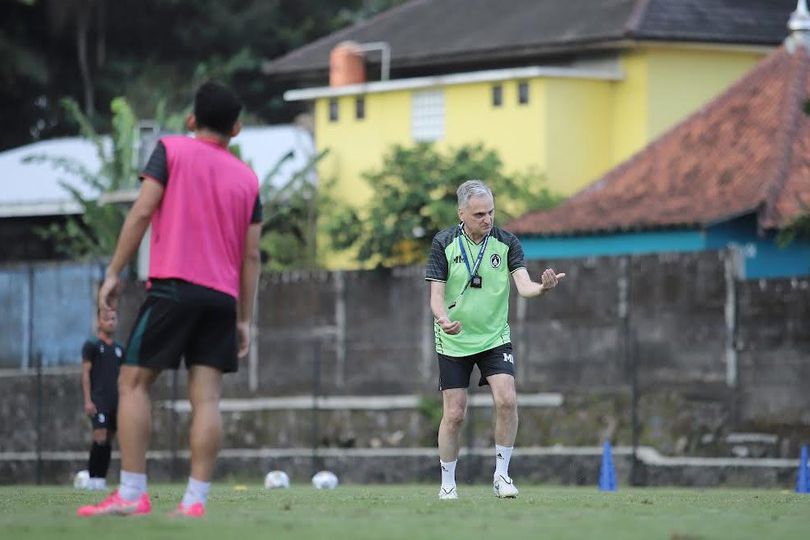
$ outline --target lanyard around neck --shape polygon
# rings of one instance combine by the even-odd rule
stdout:
[[[463,228],[463,223],[459,225],[459,229],[458,242],[462,258],[468,271],[469,277],[471,280],[477,274],[485,252],[489,237],[489,233],[485,236],[481,245],[480,249],[473,267],[471,269],[469,262],[464,246],[464,243],[462,239],[465,235]]]

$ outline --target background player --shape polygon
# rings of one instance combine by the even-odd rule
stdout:
[[[117,327],[117,313],[113,310],[98,310],[97,321],[98,328],[96,337],[85,342],[82,348],[82,374],[81,381],[84,400],[84,412],[92,420],[92,442],[88,463],[89,480],[87,488],[93,490],[106,490],[106,477],[111,459],[111,443],[115,435],[117,423],[119,367],[123,359],[124,349],[122,345],[114,341],[113,336]]]

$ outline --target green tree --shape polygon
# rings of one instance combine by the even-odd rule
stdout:
[[[796,240],[810,240],[810,207],[803,206],[802,214],[798,216],[789,224],[778,233],[777,238],[777,244],[781,247],[786,247]]]
[[[263,218],[260,248],[262,255],[264,269],[271,271],[298,269],[311,269],[316,267],[316,244],[318,193],[315,172],[316,165],[330,151],[324,150],[318,154],[310,157],[302,167],[296,171],[283,184],[278,185],[277,179],[284,164],[295,156],[292,150],[282,156],[260,182],[260,196],[262,203]],[[231,152],[241,159],[241,149],[238,144],[230,145]]]
[[[369,204],[362,208],[351,207],[332,198],[323,206],[325,227],[332,240],[333,247],[339,250],[356,249],[357,261],[377,263],[387,266],[413,264],[424,260],[436,232],[457,222],[456,188],[465,180],[477,178],[486,181],[496,196],[496,220],[501,223],[530,209],[551,208],[562,199],[547,190],[540,175],[533,171],[512,175],[504,174],[501,160],[496,152],[481,145],[467,145],[441,153],[430,144],[418,144],[412,147],[394,146],[385,154],[381,169],[364,173],[363,177],[373,191]]]
[[[165,98],[170,111],[186,108],[194,89],[203,78],[216,77],[231,85],[245,102],[250,122],[288,122],[305,109],[302,104],[285,102],[281,95],[296,82],[271,80],[262,74],[263,63],[338,29],[374,15],[405,0],[175,0],[1,0],[3,8],[0,26],[0,112],[5,128],[0,134],[0,149],[16,146],[34,140],[75,133],[76,125],[60,105],[61,97],[72,96],[99,131],[109,131],[111,117],[97,105],[109,103],[116,96],[125,96],[135,112],[143,117],[153,112],[157,96]]]
[[[38,232],[55,242],[61,252],[73,258],[109,256],[113,251],[126,214],[125,208],[116,204],[103,204],[104,195],[137,187],[134,153],[137,120],[126,100],[122,98],[115,98],[111,104],[113,130],[110,137],[103,137],[96,132],[89,119],[80,109],[76,102],[69,99],[63,100],[63,106],[79,125],[82,135],[94,144],[102,167],[97,171],[89,170],[73,158],[34,155],[26,157],[27,162],[50,162],[55,168],[78,178],[92,189],[93,196],[85,197],[77,187],[61,179],[59,183],[83,209],[81,214],[69,217],[65,226],[53,225]]]
[[[263,203],[263,216],[261,249],[266,258],[264,266],[266,270],[311,269],[316,267],[316,242],[318,194],[318,188],[314,178],[315,165],[329,152],[325,150],[312,158],[283,185],[276,187],[273,181],[282,163],[292,157],[292,152],[283,157],[261,183],[261,196]]]

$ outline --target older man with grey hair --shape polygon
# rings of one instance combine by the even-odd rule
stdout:
[[[468,386],[473,367],[477,365],[481,375],[479,386],[490,385],[496,409],[495,436],[496,465],[493,481],[494,494],[500,498],[514,498],[519,493],[508,472],[518,421],[514,372],[516,359],[512,349],[508,319],[508,307],[511,276],[521,297],[538,297],[552,289],[565,274],[546,268],[538,283],[532,280],[525,266],[522,247],[514,235],[494,226],[494,197],[489,187],[481,180],[468,180],[457,189],[459,224],[441,231],[434,236],[426,270],[426,280],[430,282],[430,306],[435,319],[435,340],[439,366],[439,388],[443,397],[443,412],[438,439],[442,481],[439,493],[439,499],[458,499],[455,472],[459,448],[459,435],[466,411]]]

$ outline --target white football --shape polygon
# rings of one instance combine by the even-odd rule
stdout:
[[[338,480],[337,476],[333,473],[329,471],[321,471],[312,476],[312,483],[315,488],[320,489],[335,489],[338,484]]]
[[[267,489],[278,489],[289,488],[290,484],[289,476],[285,472],[278,470],[274,470],[267,473],[264,482],[264,487]]]
[[[89,484],[89,472],[86,470],[81,470],[76,473],[74,477],[73,484],[75,489],[87,489]]]

